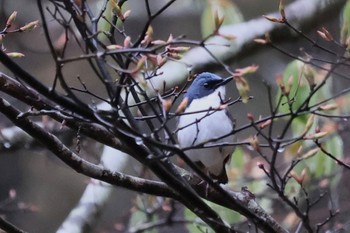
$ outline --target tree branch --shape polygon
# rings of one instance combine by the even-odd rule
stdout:
[[[17,118],[21,113],[10,105],[6,100],[0,98],[0,111],[16,125],[25,131],[44,145],[52,152],[57,155],[60,159],[76,171],[85,175],[105,182],[114,185],[136,191],[159,196],[170,197],[182,202],[182,198],[168,187],[165,183],[161,182],[148,180],[127,175],[117,172],[112,172],[109,170],[93,164],[81,158],[70,150],[64,145],[53,135],[24,117]],[[243,194],[236,194],[233,192],[228,192],[232,197],[243,206],[248,207],[243,211],[248,211],[254,213],[258,213],[257,218],[265,219],[266,225],[259,225],[263,229],[269,229],[268,232],[287,232],[262,209],[254,200],[255,199]],[[237,211],[235,204],[223,199],[221,195],[212,188],[208,189],[209,186],[204,182],[197,182],[200,180],[190,178],[189,180],[195,190],[203,197],[216,203],[221,204],[236,211]]]
[[[264,36],[266,33],[274,35],[274,41],[279,41],[293,37],[293,33],[289,34],[285,33],[281,34],[275,33],[281,29],[285,25],[271,22],[261,17],[245,22],[233,25],[222,26],[219,33],[238,36],[235,40],[231,41],[218,36],[211,38],[206,41],[206,47],[212,55],[212,57],[207,51],[200,47],[194,48],[185,54],[182,59],[175,61],[169,61],[162,67],[158,71],[159,75],[151,80],[154,88],[147,88],[148,96],[154,96],[154,90],[161,90],[165,82],[168,88],[179,85],[187,79],[188,75],[188,68],[185,64],[190,64],[193,71],[197,72],[202,70],[206,70],[211,66],[218,66],[216,59],[223,62],[242,56],[247,56],[250,50],[259,46],[252,40]],[[300,28],[308,26],[313,22],[318,22],[323,19],[329,12],[339,10],[345,4],[346,0],[297,0],[286,7],[286,13],[289,24],[296,25]],[[270,14],[279,17],[279,13]]]
[[[5,232],[18,233],[27,233],[21,229],[20,229],[11,223],[5,220],[4,218],[0,217],[0,229],[4,230]]]

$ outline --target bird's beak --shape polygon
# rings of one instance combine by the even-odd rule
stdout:
[[[220,86],[226,85],[226,84],[232,80],[233,80],[233,77],[229,77],[227,78],[226,78],[221,81],[215,85],[216,88]]]

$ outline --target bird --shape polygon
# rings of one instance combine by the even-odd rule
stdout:
[[[195,146],[204,142],[206,147],[213,144],[228,143],[233,143],[235,138],[234,134],[235,122],[227,108],[220,108],[226,93],[224,86],[234,78],[230,77],[224,79],[217,75],[209,72],[204,72],[197,75],[185,94],[183,99],[178,108],[177,112],[183,112],[179,115],[177,136],[180,148]],[[229,161],[234,150],[234,146],[223,146],[200,148],[186,150],[186,154],[192,161],[198,165],[214,180],[219,183],[226,184],[228,181],[225,165]],[[229,135],[216,141],[208,142],[210,140],[224,136]]]

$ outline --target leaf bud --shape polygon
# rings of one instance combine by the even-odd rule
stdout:
[[[7,20],[6,25],[7,29],[9,26],[10,28],[12,24],[16,18],[17,14],[17,11],[16,11],[12,12],[12,13]]]

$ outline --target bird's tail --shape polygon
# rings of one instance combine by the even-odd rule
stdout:
[[[225,167],[225,163],[222,170],[220,173],[221,174],[215,175],[211,173],[210,174],[212,178],[216,180],[220,183],[224,184],[228,183],[228,178]]]

